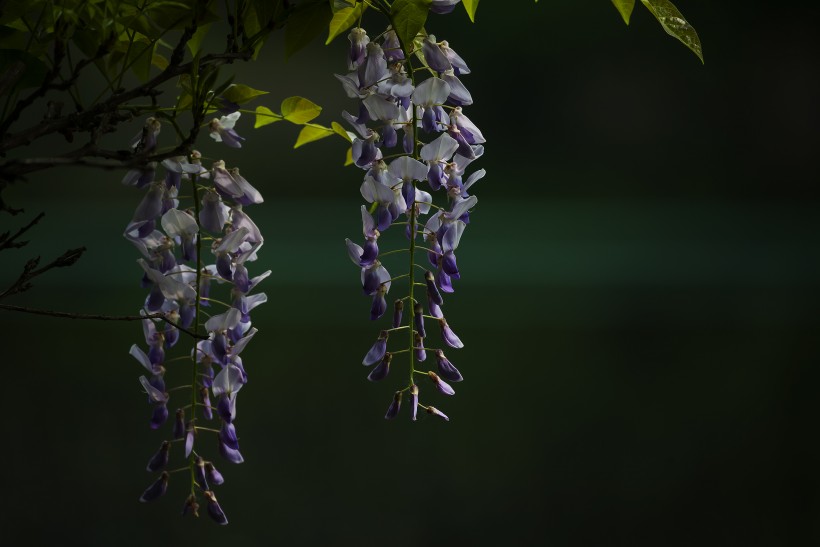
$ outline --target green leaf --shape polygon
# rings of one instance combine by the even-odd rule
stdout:
[[[472,22],[475,22],[475,14],[480,0],[461,0],[464,6],[466,11]]]
[[[305,124],[316,118],[321,112],[322,108],[311,101],[305,98],[297,96],[293,96],[285,99],[281,104],[281,112],[284,119],[299,125]]]
[[[242,84],[233,84],[224,91],[223,95],[227,100],[238,104],[242,104],[249,101],[254,98],[269,93],[265,91],[258,90]]]
[[[332,13],[326,0],[307,2],[302,2],[287,20],[285,31],[285,58],[290,58],[293,54],[302,49],[327,29],[332,17]]]
[[[409,48],[418,33],[424,26],[432,0],[395,0],[391,8],[391,18],[398,37],[405,48]]]
[[[200,51],[202,43],[207,34],[211,27],[211,24],[204,24],[206,25],[199,26],[194,34],[190,40],[188,41],[187,46],[193,56]]]
[[[334,132],[349,142],[352,142],[352,139],[350,135],[339,123],[334,121],[331,125]]]
[[[611,0],[613,4],[620,13],[626,25],[629,25],[630,17],[634,7],[635,0]]]
[[[666,32],[679,40],[698,56],[702,63],[704,62],[700,40],[695,30],[686,20],[677,8],[668,0],[641,0],[644,5],[648,8],[657,19]]]
[[[301,130],[294,145],[294,149],[298,148],[308,143],[316,141],[330,136],[334,133],[333,129],[315,125],[306,125]]]
[[[348,149],[346,153],[345,162],[342,166],[348,166],[353,164],[352,153],[352,147]]]
[[[256,118],[254,126],[255,129],[267,125],[283,120],[284,118],[280,115],[273,112],[269,109],[263,106],[258,106],[256,109]]]
[[[335,13],[329,25],[329,34],[327,39],[325,45],[329,44],[338,36],[354,25],[359,19],[367,8],[367,3],[361,3],[353,7],[348,7],[340,10]]]

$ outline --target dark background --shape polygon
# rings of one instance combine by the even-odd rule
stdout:
[[[609,2],[483,2],[472,26],[463,11],[431,19],[427,28],[460,52],[474,71],[463,79],[477,102],[466,111],[487,136],[486,177],[474,189],[480,200],[458,254],[463,276],[444,311],[467,347],[448,354],[466,376],[453,399],[422,392],[452,420],[382,420],[394,388],[403,382],[401,366],[383,383],[370,384],[359,361],[384,323],[373,324],[342,240],[359,237],[360,171],[341,167],[345,147],[333,138],[290,152],[296,129],[281,123],[255,131],[248,116],[237,127],[248,139],[241,153],[201,140],[206,155],[222,155],[265,194],[266,204],[249,209],[267,238],[253,272],[274,269],[264,288],[271,300],[253,314],[260,332],[243,356],[252,380],[240,394],[238,426],[246,463],[218,465],[228,481],[216,493],[232,524],[225,528],[177,517],[187,491],[182,474],[173,476],[167,496],[151,505],[136,500],[152,479],[143,467],[164,436],[147,428],[149,412],[137,381],[142,370],[126,351],[143,337],[136,323],[86,323],[1,313],[5,373],[0,531],[17,544],[204,545],[808,545],[820,542],[817,418],[820,257],[816,160],[818,77],[814,38],[818,9],[757,3],[677,2],[704,43],[705,64],[668,36],[639,4],[627,29]],[[136,313],[143,299],[136,250],[120,236],[141,194],[118,184],[122,174],[62,169],[36,177],[8,194],[13,204],[48,216],[33,232],[30,248],[4,253],[0,280],[5,287],[30,255],[54,256],[68,247],[87,245],[89,253],[71,270],[53,272],[11,303],[94,313]],[[327,48],[318,43],[284,63],[280,36],[270,42],[258,63],[236,67],[238,81],[273,92],[257,102],[274,108],[287,95],[302,94],[326,107],[320,122],[340,119],[339,110],[351,107],[332,73],[344,71],[344,39]],[[187,379],[187,365],[171,366],[167,378]],[[118,135],[122,147],[139,123]],[[370,35],[378,34],[382,22],[370,19]]]

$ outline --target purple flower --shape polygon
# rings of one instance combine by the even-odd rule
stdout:
[[[245,140],[243,137],[239,136],[233,128],[241,113],[239,112],[234,112],[218,119],[214,119],[209,123],[210,135],[216,142],[225,142],[226,145],[233,148],[241,148],[241,141]]]
[[[362,363],[366,366],[371,366],[382,360],[386,352],[387,342],[389,336],[388,332],[384,330],[380,332],[379,336],[364,358]]]
[[[152,456],[147,465],[147,470],[151,472],[156,472],[163,468],[168,464],[170,443],[167,441],[163,441],[158,451]]]
[[[436,350],[436,359],[440,375],[445,379],[452,382],[459,382],[463,380],[463,377],[456,367],[447,359],[442,350]]]
[[[446,421],[449,421],[449,417],[442,412],[436,408],[432,406],[428,406],[426,409],[427,413],[430,414],[440,417]]]
[[[243,463],[244,459],[238,449],[235,449],[228,446],[220,440],[219,445],[219,451],[221,456],[231,463],[238,464]]]
[[[390,364],[392,360],[392,354],[387,352],[381,361],[370,373],[367,378],[368,380],[373,382],[382,380],[388,375],[389,371]]]
[[[455,348],[459,349],[464,347],[464,345],[457,335],[454,333],[447,323],[446,319],[439,319],[439,324],[441,329],[441,333],[444,340],[449,346]]]
[[[356,70],[364,61],[366,57],[366,47],[370,40],[365,30],[359,27],[353,27],[348,37],[350,44],[348,63],[348,70]]]
[[[432,77],[417,85],[412,95],[412,99],[413,103],[422,108],[422,127],[426,132],[431,133],[442,131],[444,125],[449,125],[450,121],[448,115],[440,105],[444,103],[450,94],[450,87],[447,82],[439,78]]]
[[[454,391],[452,387],[441,379],[438,375],[429,370],[428,375],[431,380],[435,385],[436,389],[440,392],[446,395],[454,395]]]
[[[183,507],[182,514],[183,517],[189,514],[193,514],[195,517],[199,517],[199,505],[194,494],[190,494],[187,498]]]
[[[216,485],[220,485],[224,483],[224,479],[220,472],[215,468],[212,462],[206,462],[205,467],[206,476],[209,484]]]
[[[207,508],[209,516],[216,522],[221,525],[227,525],[228,521],[224,512],[218,503],[213,491],[204,491],[204,496],[208,499],[208,504]]]
[[[399,411],[401,403],[402,397],[402,391],[396,391],[393,400],[389,406],[385,415],[385,419],[392,419],[396,417]]]
[[[452,69],[452,65],[447,57],[436,42],[434,35],[428,35],[423,43],[422,50],[425,60],[430,68],[439,73],[441,73]]]
[[[164,471],[159,478],[146,489],[142,494],[140,498],[140,502],[148,502],[153,501],[164,495],[167,489],[169,478],[169,473]]]

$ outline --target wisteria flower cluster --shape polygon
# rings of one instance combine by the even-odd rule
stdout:
[[[170,437],[162,441],[158,450],[148,461],[147,471],[160,474],[139,499],[144,502],[155,500],[166,492],[170,476],[177,471],[190,473],[190,491],[181,513],[198,515],[200,495],[207,503],[207,514],[222,525],[228,521],[212,489],[225,481],[205,452],[212,442],[223,459],[231,463],[242,463],[236,427],[237,394],[249,379],[241,354],[258,330],[251,325],[250,312],[268,299],[264,293],[250,294],[271,271],[251,278],[246,264],[255,261],[264,237],[243,208],[263,202],[261,194],[234,168],[228,169],[224,161],[214,161],[210,169],[203,168],[201,155],[195,151],[188,157],[172,157],[161,162],[165,177],[155,181],[157,164],[129,172],[122,181],[145,192],[123,234],[141,252],[142,285],[149,291],[142,308],[145,349],[134,343],[129,352],[144,368],[147,374],[138,377],[150,404],[150,428],[159,430],[171,416]],[[239,149],[242,139],[233,128],[240,112],[234,112],[213,120],[209,125],[213,139]],[[133,144],[135,149],[151,151],[156,145],[161,123],[150,117]],[[180,342],[180,333],[189,335],[195,342],[189,354],[169,359],[165,356]],[[173,471],[166,470],[174,444],[187,461],[187,465]],[[179,369],[178,385],[169,388],[166,377],[170,368]],[[210,296],[213,286],[225,286],[228,297],[222,300]],[[171,417],[172,393],[182,396]],[[206,313],[204,309],[222,308],[219,313]],[[216,420],[219,426],[203,426]]]
[[[359,192],[368,204],[361,206],[363,245],[346,239],[349,257],[360,270],[363,293],[371,299],[370,318],[377,321],[388,311],[387,296],[394,281],[407,279],[407,294],[394,301],[390,327],[382,330],[362,361],[365,366],[373,367],[367,378],[372,382],[386,379],[397,355],[407,354],[409,380],[395,392],[384,418],[395,419],[404,400],[409,397],[410,417],[416,421],[418,408],[449,421],[442,411],[419,400],[421,388],[416,382],[416,376],[424,376],[441,395],[454,395],[450,382],[462,381],[462,375],[441,348],[429,347],[427,325],[436,325],[445,347],[462,349],[463,343],[451,328],[443,312],[444,294],[454,292],[453,281],[461,278],[455,255],[478,198],[470,193],[473,185],[486,174],[483,169],[466,174],[468,167],[483,154],[484,135],[463,111],[474,100],[460,78],[471,72],[464,60],[445,42],[421,30],[411,42],[403,43],[391,26],[373,41],[362,27],[351,29],[347,75],[336,75],[348,97],[358,100],[357,114],[343,113],[356,135],[352,143],[352,162],[366,173]],[[386,230],[401,224],[409,245],[384,251],[379,241]],[[391,275],[384,264],[385,257],[404,254],[410,255],[401,275]],[[434,1],[430,11],[437,13],[451,12],[457,1]],[[436,363],[435,370],[419,371],[416,364],[427,360],[429,354]],[[389,349],[389,340],[400,335],[403,341],[396,350]],[[429,265],[418,264],[417,257],[425,252]],[[443,196],[444,205],[434,204],[433,193]],[[420,82],[419,74],[428,76]]]

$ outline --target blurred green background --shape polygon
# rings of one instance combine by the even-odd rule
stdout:
[[[466,111],[488,137],[487,154],[477,164],[489,173],[474,189],[480,200],[459,251],[462,279],[443,310],[467,347],[447,354],[466,376],[452,399],[422,391],[452,420],[384,421],[383,414],[403,376],[400,364],[385,382],[370,384],[360,361],[383,324],[368,321],[369,300],[360,295],[359,274],[346,257],[344,237],[359,238],[360,171],[341,167],[345,147],[333,138],[291,152],[297,129],[281,123],[254,131],[248,118],[240,119],[238,131],[248,139],[240,153],[201,139],[205,155],[221,155],[265,194],[266,204],[248,209],[267,239],[253,271],[274,270],[263,286],[271,301],[253,314],[260,332],[243,356],[251,379],[240,396],[237,425],[246,462],[240,466],[218,465],[227,480],[216,492],[232,524],[225,528],[178,518],[187,489],[175,475],[166,496],[152,505],[136,501],[152,478],[143,467],[164,436],[147,428],[150,412],[137,380],[142,370],[126,352],[143,338],[137,323],[91,323],[1,313],[5,373],[0,530],[21,545],[392,545],[807,545],[820,543],[820,453],[816,439],[820,281],[816,176],[818,71],[812,48],[818,7],[799,9],[751,3],[677,2],[704,42],[705,67],[638,6],[628,29],[608,1],[510,2],[484,0],[472,26],[463,12],[431,19],[427,28],[460,52],[474,71],[463,79],[477,102]],[[46,173],[12,189],[7,197],[27,215],[2,222],[3,231],[44,210],[47,215],[24,250],[3,253],[0,285],[7,286],[29,256],[53,257],[69,247],[88,246],[87,255],[70,270],[52,272],[10,303],[92,313],[135,314],[143,300],[137,251],[120,236],[142,194],[119,184],[122,174],[76,169]],[[326,107],[320,122],[339,120],[341,108],[352,108],[332,74],[346,69],[344,39],[327,48],[317,44],[284,63],[280,37],[272,39],[258,63],[236,67],[237,81],[273,92],[256,103],[276,108],[282,98],[299,93]],[[121,148],[139,127],[137,122],[111,141]],[[176,363],[166,378],[188,379],[186,364]],[[381,22],[370,20],[370,35],[378,34]]]

